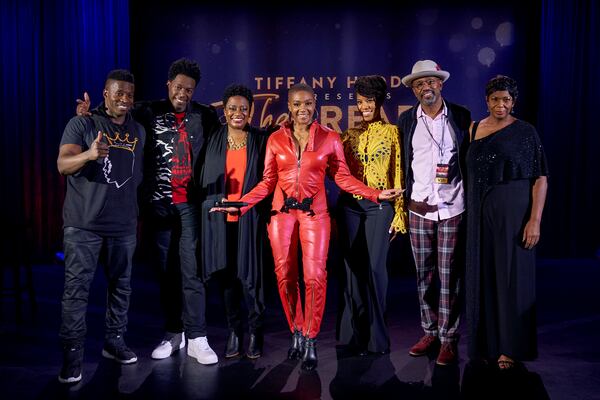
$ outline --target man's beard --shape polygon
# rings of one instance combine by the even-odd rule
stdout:
[[[422,96],[422,103],[426,105],[430,106],[436,103],[438,96],[434,93],[436,92],[431,92],[431,97],[428,97]]]

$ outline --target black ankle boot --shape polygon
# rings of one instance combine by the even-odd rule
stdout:
[[[304,344],[304,351],[302,359],[301,369],[305,371],[310,371],[314,370],[317,366],[318,362],[317,355],[316,342],[316,338],[306,338]]]
[[[262,357],[263,339],[263,335],[259,333],[251,333],[250,335],[248,347],[246,355],[249,359],[256,359]]]
[[[288,352],[288,360],[296,360],[301,358],[303,353],[304,343],[304,338],[301,332],[296,329],[292,335],[292,343]]]
[[[232,358],[238,356],[240,353],[240,346],[241,342],[240,338],[236,333],[235,331],[230,331],[230,333],[227,342],[225,353],[225,358]]]

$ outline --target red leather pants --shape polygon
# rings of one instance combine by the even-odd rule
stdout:
[[[273,216],[268,228],[268,232],[273,253],[279,292],[288,323],[291,331],[298,330],[310,338],[316,337],[320,329],[325,304],[327,279],[326,264],[330,235],[330,218],[327,213],[310,216],[305,212],[298,210],[290,210],[289,213],[280,212]],[[300,297],[297,256],[298,244],[298,238],[302,247],[302,259],[305,288],[305,308],[303,313]]]

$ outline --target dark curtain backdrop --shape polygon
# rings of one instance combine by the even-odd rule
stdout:
[[[130,66],[130,50],[138,44],[130,42],[129,22],[137,17],[129,14],[129,4],[127,0],[83,1],[0,0],[1,77],[2,193],[0,197],[1,222],[4,234],[13,235],[24,232],[38,257],[49,258],[61,245],[61,212],[65,181],[58,175],[55,162],[62,130],[74,111],[76,99],[87,89],[96,103],[100,98],[105,75],[110,69]],[[538,88],[539,96],[524,96],[520,99],[521,115],[537,125],[546,148],[551,168],[550,192],[544,219],[540,255],[548,257],[589,257],[600,247],[599,214],[596,210],[600,188],[598,153],[600,148],[596,104],[591,102],[599,87],[599,7],[594,0],[543,0],[538,11],[527,16],[530,21],[517,29],[526,29],[533,44],[539,37],[538,54],[522,60],[525,74]]]
[[[68,120],[74,115],[76,98],[81,97],[84,89],[89,91],[95,99],[100,99],[105,77],[108,71],[118,67],[129,68],[129,15],[128,0],[86,1],[1,0],[0,36],[2,45],[0,66],[2,111],[1,118],[2,145],[1,150],[2,191],[0,201],[3,235],[13,235],[29,242],[36,258],[46,258],[61,248],[62,204],[64,193],[64,179],[57,173],[56,160],[61,134]]]
[[[542,4],[540,37],[541,63],[539,74],[540,85],[539,96],[538,126],[550,163],[550,191],[543,224],[542,250],[544,254],[549,254],[555,257],[589,257],[600,250],[600,214],[597,209],[600,202],[600,136],[598,120],[599,113],[597,99],[600,89],[600,8],[597,1],[576,0],[570,1],[544,0]]]

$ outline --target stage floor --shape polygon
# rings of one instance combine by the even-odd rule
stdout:
[[[539,360],[525,364],[527,369],[501,373],[496,368],[466,363],[466,336],[459,343],[461,362],[455,367],[438,367],[434,358],[408,356],[407,350],[421,335],[415,279],[409,267],[399,267],[391,272],[388,297],[389,325],[392,342],[390,355],[357,357],[335,342],[335,327],[338,298],[335,272],[330,271],[326,314],[318,342],[319,366],[315,373],[301,372],[299,363],[286,360],[289,338],[279,300],[272,285],[266,294],[267,303],[264,356],[256,361],[240,358],[226,360],[223,355],[227,333],[223,308],[216,285],[210,285],[207,308],[210,344],[220,357],[218,365],[205,366],[188,357],[184,351],[165,360],[153,361],[149,354],[162,338],[162,321],[158,298],[158,288],[148,265],[136,264],[132,280],[133,291],[129,319],[129,329],[125,336],[128,344],[138,355],[138,364],[122,366],[101,357],[104,318],[105,282],[99,269],[93,286],[88,313],[88,336],[86,341],[82,382],[70,387],[58,383],[57,376],[62,362],[58,334],[64,268],[58,264],[33,266],[38,310],[34,317],[30,312],[28,300],[23,303],[23,320],[16,324],[15,305],[12,299],[2,298],[0,329],[0,398],[5,399],[130,399],[211,399],[238,398],[329,399],[367,398],[424,399],[495,398],[600,399],[600,348],[598,341],[600,326],[600,262],[596,260],[540,260],[538,267],[538,322]],[[266,283],[274,285],[272,277]]]

